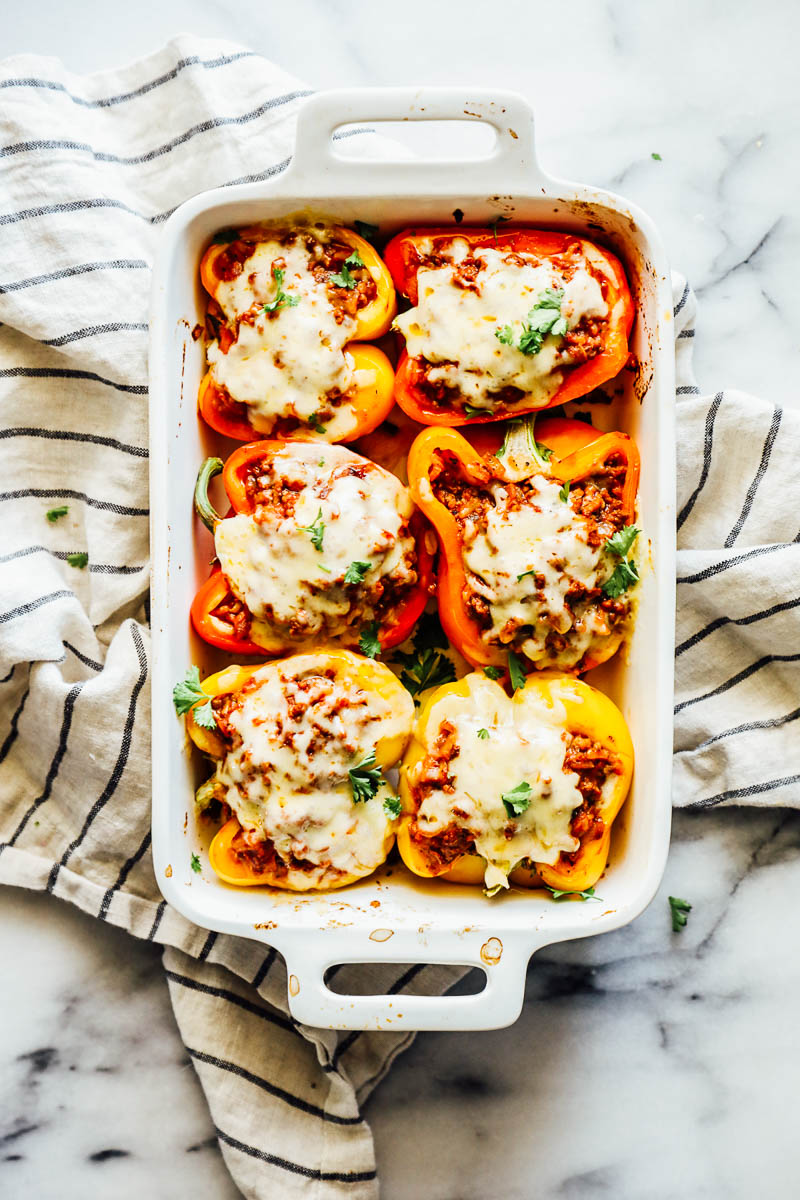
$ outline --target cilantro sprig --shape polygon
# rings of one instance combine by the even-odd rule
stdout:
[[[66,561],[72,568],[84,569],[88,564],[89,560],[89,556],[87,552],[76,552],[67,554]]]
[[[383,781],[380,768],[376,764],[376,759],[374,750],[355,767],[349,769],[348,775],[354,803],[365,802],[376,795]]]
[[[433,648],[417,649],[412,653],[399,653],[395,656],[405,667],[400,676],[401,682],[414,698],[428,688],[435,687],[455,681],[455,670],[451,660]]]
[[[326,430],[326,425],[322,423],[317,413],[312,413],[306,420],[306,422],[313,431],[319,433],[324,433]],[[324,465],[324,460],[323,462],[319,465]]]
[[[355,560],[348,566],[344,576],[344,584],[359,584],[363,582],[366,575],[371,568],[373,564],[367,561]]]
[[[195,873],[200,873],[202,869],[200,857],[195,853],[191,853],[190,864],[191,870]]]
[[[563,336],[567,331],[567,322],[560,312],[565,290],[547,288],[539,294],[537,301],[529,311],[516,344],[516,348],[526,356],[537,355],[541,350],[546,336]],[[505,325],[495,330],[495,335],[502,344],[515,346],[514,328],[510,325]]]
[[[325,524],[322,519],[322,510],[320,506],[317,516],[310,525],[299,527],[302,532],[308,533],[311,541],[317,551],[321,552],[323,548],[323,541],[325,529]]]
[[[403,809],[402,802],[398,796],[394,795],[390,795],[385,798],[382,805],[384,813],[391,819],[397,819],[401,816]]]
[[[370,658],[375,659],[381,652],[381,643],[378,635],[379,625],[377,621],[373,621],[362,630],[359,640],[359,648],[364,655]]]
[[[614,553],[622,557],[626,556],[632,547],[640,531],[636,526],[632,525],[624,526],[608,539],[605,543],[604,549],[609,552]]]
[[[67,505],[62,505],[48,510],[45,515],[48,522],[53,523],[68,514],[69,508]]]
[[[187,670],[183,680],[173,687],[173,701],[177,714],[183,715],[192,710],[192,715],[196,724],[210,730],[217,729],[216,720],[210,699],[201,687],[198,667],[194,665]],[[197,705],[199,700],[206,700],[205,704]]]
[[[501,799],[509,817],[521,816],[529,808],[531,801],[532,787],[527,781],[523,781],[511,790],[501,795]]]
[[[508,660],[509,674],[513,692],[525,686],[526,676],[522,657],[512,651],[508,651]]]
[[[669,895],[668,899],[671,911],[672,927],[672,932],[678,932],[685,927],[688,921],[688,915],[692,909],[692,904],[686,900]]]
[[[559,497],[563,502],[567,503],[569,499],[571,480],[567,480],[563,485],[559,491]]]
[[[484,666],[484,674],[490,679],[494,681],[499,680],[503,674],[503,669],[495,666]]]
[[[357,268],[364,267],[365,265],[358,251],[356,249],[344,262],[340,272],[331,276],[330,281],[336,286],[351,290],[355,288],[357,280],[350,270],[351,267]]]
[[[583,901],[601,901],[601,898],[596,896],[594,886],[581,891],[558,889],[545,885],[554,900],[560,900],[566,897],[576,897]]]
[[[477,731],[477,737],[482,740],[487,740],[490,736],[488,729],[482,728]]]
[[[604,594],[610,598],[617,598],[640,579],[637,565],[629,558],[625,557],[631,549],[640,531],[635,525],[629,525],[621,528],[605,542],[604,549],[608,552],[618,556],[622,559],[602,587]]]
[[[277,312],[286,307],[293,307],[299,304],[300,297],[286,293],[283,289],[283,283],[285,276],[285,269],[278,268],[273,265],[271,273],[277,287],[276,295],[273,301],[264,304],[263,308],[265,313],[270,313]]]

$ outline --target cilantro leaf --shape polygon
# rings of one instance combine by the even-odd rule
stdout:
[[[402,802],[399,797],[395,795],[391,795],[386,797],[383,802],[383,810],[387,817],[391,819],[397,819],[401,816],[403,809]]]
[[[606,541],[604,548],[606,551],[617,554],[622,557],[628,554],[640,531],[635,525],[627,525],[618,530],[613,536]]]
[[[651,158],[656,161],[662,161],[662,157],[660,153],[656,152],[651,152]]]
[[[407,669],[401,672],[401,681],[412,696],[416,696],[428,688],[435,687],[455,681],[455,670],[451,661],[445,656],[432,649],[424,649],[413,654],[397,655]]]
[[[372,566],[371,562],[355,560],[348,566],[344,578],[344,584],[360,584]]]
[[[376,766],[376,759],[374,749],[363,761],[349,770],[348,775],[354,803],[364,802],[375,796],[381,784],[382,780],[380,768]]]
[[[639,573],[636,564],[625,558],[616,568],[610,577],[602,586],[603,593],[610,598],[617,598],[633,584],[639,581]]]
[[[306,422],[313,431],[320,433],[324,433],[327,426],[320,421],[318,414],[312,413],[306,420]],[[321,460],[320,465],[324,465],[324,460]]]
[[[484,674],[490,679],[495,681],[501,678],[504,672],[501,668],[494,666],[486,666],[484,669]]]
[[[678,932],[685,927],[688,921],[688,915],[692,908],[692,904],[685,900],[671,896],[669,896],[668,901],[670,906],[672,922],[672,932]]]
[[[215,234],[211,240],[212,244],[220,245],[224,244],[228,244],[238,239],[238,231],[234,229],[223,229]]]
[[[482,740],[486,740],[489,739],[489,732],[486,728],[482,728],[477,731],[477,737]]]
[[[177,714],[183,715],[199,700],[205,698],[206,694],[200,685],[199,668],[193,664],[186,672],[184,679],[173,687],[173,701]]]
[[[565,290],[547,288],[540,293],[536,302],[529,311],[517,344],[517,349],[528,357],[539,353],[547,335],[562,336],[567,332],[567,323],[560,310]],[[495,335],[503,344],[514,345],[514,332],[512,326],[508,325],[496,330]]]
[[[356,285],[357,281],[350,269],[352,267],[359,268],[365,265],[358,251],[356,249],[344,262],[340,272],[331,276],[330,281],[336,286],[345,288],[351,291]]]
[[[200,873],[202,868],[199,856],[195,853],[192,853],[190,861],[191,870],[196,873]]]
[[[197,707],[192,710],[192,715],[196,724],[206,729],[213,730],[217,728],[216,718],[212,706],[210,698],[206,703]]]
[[[376,658],[381,652],[382,647],[378,634],[379,625],[376,620],[365,627],[360,636],[359,641],[359,646],[363,654],[370,658]]]
[[[564,503],[568,502],[571,484],[571,480],[566,480],[559,492],[559,497]]]
[[[501,795],[501,799],[509,817],[520,816],[530,807],[532,788],[525,780],[510,791]]]
[[[523,658],[512,651],[508,651],[508,660],[509,674],[512,688],[514,692],[525,685],[526,677]]]
[[[353,223],[356,232],[366,241],[371,241],[379,232],[379,225],[355,219]]]
[[[573,896],[577,897],[583,901],[592,900],[601,901],[601,898],[596,896],[594,886],[581,891],[561,890],[553,888],[546,884],[545,886],[555,900],[559,900],[565,897]]]
[[[282,308],[295,306],[299,303],[300,297],[298,296],[290,295],[284,292],[282,287],[285,276],[285,270],[281,268],[277,268],[273,265],[271,272],[277,286],[276,296],[274,300],[264,304],[263,309],[265,313],[279,312]]]
[[[523,579],[528,576],[534,576],[539,573],[536,569],[532,568],[522,573],[517,576],[517,582],[519,582]]]
[[[508,324],[502,327],[498,327],[495,332],[497,340],[506,345],[514,345],[514,331],[512,326]]]
[[[312,543],[317,551],[321,552],[323,548],[323,540],[325,528],[325,524],[322,520],[322,509],[320,508],[315,519],[310,525],[299,527],[301,531],[309,534]]]
[[[77,552],[67,554],[66,561],[72,567],[82,569],[86,567],[89,561],[89,555],[85,552]]]
[[[48,510],[45,515],[48,522],[53,523],[68,513],[69,509],[67,505],[62,505]]]

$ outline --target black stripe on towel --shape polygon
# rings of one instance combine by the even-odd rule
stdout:
[[[7,682],[11,679],[18,664],[14,663],[11,667],[7,674],[0,679],[0,684]]]
[[[215,931],[210,931],[202,948],[198,956],[198,961],[206,961],[218,937],[218,933]]]
[[[244,125],[260,118],[267,112],[283,106],[297,99],[304,98],[312,94],[311,90],[303,89],[268,99],[250,112],[236,116],[210,118],[191,127],[171,140],[144,153],[127,157],[119,156],[109,152],[95,150],[90,144],[62,139],[42,139],[10,144],[0,149],[0,158],[14,156],[32,151],[55,150],[70,150],[88,154],[96,161],[124,165],[141,165],[155,160],[171,152],[199,135],[217,128]]]
[[[132,691],[117,760],[107,785],[90,810],[78,835],[69,845],[58,862],[54,864],[47,881],[47,891],[52,892],[55,886],[60,868],[66,865],[73,854],[80,846],[95,818],[115,792],[123,775],[129,756],[138,698],[147,677],[147,659],[141,635],[135,624],[131,624],[130,629],[139,664],[139,674]]]
[[[11,620],[37,610],[59,599],[66,598],[75,598],[73,592],[67,588],[45,595],[0,615],[0,625]]]
[[[725,548],[730,548],[738,537],[751,510],[757,490],[766,472],[771,454],[780,426],[782,415],[782,409],[776,406],[774,410],[771,425],[764,443],[761,460],[756,473],[748,489],[742,509],[737,521],[724,543]]]
[[[251,986],[258,989],[264,981],[276,958],[277,952],[275,948],[271,946],[262,963],[252,981]]]
[[[148,830],[140,846],[125,862],[120,870],[116,882],[105,892],[98,915],[99,919],[105,921],[114,895],[125,883],[131,871],[144,855],[151,845],[151,834]]]
[[[800,715],[800,707],[783,716],[759,721],[748,722],[714,735],[683,753],[695,753],[729,737],[752,731],[775,728],[779,728],[797,719]]]
[[[0,440],[21,437],[39,438],[44,440],[67,441],[92,444],[115,449],[132,456],[146,459],[150,456],[147,447],[140,447],[125,443],[111,437],[79,431],[53,430],[36,427],[14,427],[0,430]]]
[[[0,88],[20,87],[25,88],[34,88],[57,91],[65,95],[77,105],[88,108],[104,108],[113,106],[144,95],[170,81],[188,66],[197,65],[209,70],[250,57],[261,57],[254,52],[243,51],[230,55],[222,56],[212,60],[204,60],[195,55],[178,61],[173,69],[132,91],[105,98],[90,100],[74,95],[62,84],[53,80],[34,78],[14,78],[0,82]]]
[[[147,395],[148,390],[146,385],[140,385],[126,384],[107,379],[93,372],[75,369],[59,368],[42,368],[18,366],[0,370],[0,378],[68,378],[83,379],[100,383],[104,385],[125,393],[139,395]]]
[[[723,399],[723,392],[718,392],[711,404],[706,417],[704,439],[704,456],[700,479],[696,488],[687,501],[677,518],[677,528],[680,529],[690,514],[707,480],[710,469],[712,456],[714,423]]]
[[[48,553],[60,561],[67,561],[73,552],[52,550],[42,545],[34,545],[23,548],[0,557],[0,564],[26,557],[39,553]],[[108,564],[88,563],[87,567],[90,572],[104,574],[133,575],[147,569],[145,565],[139,566],[116,565]]]
[[[788,655],[768,655],[764,656],[708,693],[681,702],[675,706],[674,711],[675,715],[699,702],[713,698],[729,690],[750,677],[764,667],[773,662],[794,662],[800,660],[800,653]]]
[[[673,310],[673,315],[677,316],[679,312],[683,309],[688,299],[690,291],[690,287],[688,281],[685,284],[685,285],[681,296]]]
[[[181,986],[215,998],[221,998],[260,1018],[289,1032],[295,1032],[296,1025],[288,1018],[268,1010],[227,989],[204,983],[187,976],[165,969],[167,979]]]
[[[0,853],[7,846],[14,846],[32,816],[49,798],[62,761],[66,752],[75,703],[86,681],[82,681],[74,685],[66,695],[58,744],[50,765],[41,794],[32,802],[7,843],[0,844]]]
[[[135,508],[93,498],[82,492],[70,489],[49,489],[27,488],[8,492],[0,493],[0,502],[26,498],[65,499],[81,500],[89,506],[104,511],[109,511],[121,516],[149,516],[149,508]]]
[[[359,1125],[363,1121],[360,1116],[345,1117],[329,1112],[322,1108],[301,1099],[239,1065],[195,1049],[187,1045],[186,1050],[192,1059],[231,1073],[258,1087],[274,1097],[282,1100],[293,1108],[330,1123],[346,1126]]]
[[[41,345],[53,347],[60,347],[81,340],[110,333],[126,331],[146,332],[148,328],[147,323],[137,322],[115,322],[102,325],[83,328],[51,339],[39,339]]]
[[[729,625],[746,626],[780,613],[797,607],[800,602],[800,597],[777,604],[753,614],[741,618],[719,617],[676,647],[675,653],[676,657],[693,647],[720,628]]]
[[[152,926],[147,936],[147,941],[153,941],[161,923],[167,904],[166,900],[162,899],[157,907]]]
[[[693,809],[706,809],[728,800],[739,800],[772,791],[785,786],[800,783],[800,775],[795,775],[760,783],[752,784],[741,788],[729,790],[693,803],[687,807]]]
[[[64,640],[63,644],[69,651],[85,665],[98,672],[103,670],[104,664],[96,661],[84,654],[71,644]]]
[[[76,264],[49,273],[0,284],[0,294],[4,294],[51,282],[57,281],[101,270],[147,270],[150,265],[143,259],[116,259],[114,260]]]
[[[788,544],[776,543],[768,545],[759,546],[740,555],[711,565],[692,575],[677,578],[677,584],[683,584],[703,582],[730,568],[738,565],[752,558],[773,553],[786,548]]]
[[[360,1172],[324,1172],[294,1163],[244,1143],[233,1137],[215,1126],[215,1131],[219,1140],[229,1146],[270,1165],[277,1166],[291,1173],[311,1179],[327,1182],[357,1183],[373,1180],[377,1177],[376,1169]]]
[[[678,334],[678,340],[694,338],[695,336],[695,328],[690,328],[682,331]]]

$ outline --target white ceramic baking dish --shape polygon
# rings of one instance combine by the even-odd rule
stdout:
[[[201,194],[179,208],[165,225],[155,270],[150,358],[153,692],[153,851],[156,876],[165,898],[197,925],[277,946],[287,961],[291,1012],[302,1023],[333,1028],[424,1029],[490,1029],[513,1023],[522,1008],[527,962],[536,950],[554,942],[608,932],[635,918],[651,900],[663,873],[670,830],[674,592],[674,402],[672,300],[667,263],[658,235],[647,216],[619,196],[550,178],[536,162],[531,108],[515,94],[444,89],[390,89],[325,92],[308,99],[298,117],[296,153],[287,171],[270,180]],[[207,834],[193,817],[193,790],[204,772],[198,756],[191,754],[171,702],[172,687],[193,661],[205,672],[218,668],[222,659],[190,632],[188,613],[195,589],[207,576],[212,542],[192,514],[191,492],[197,466],[205,455],[229,449],[196,418],[196,394],[203,371],[203,347],[190,334],[204,311],[197,265],[211,235],[220,229],[305,210],[350,223],[356,218],[377,224],[387,234],[409,224],[449,224],[460,209],[465,224],[483,224],[503,215],[523,224],[577,231],[612,246],[627,266],[639,311],[632,340],[639,367],[623,373],[612,405],[596,408],[596,424],[628,431],[639,444],[643,463],[639,518],[651,545],[641,587],[637,627],[629,651],[590,677],[618,701],[631,728],[637,759],[633,791],[615,826],[609,867],[597,890],[603,902],[553,901],[543,893],[514,892],[488,900],[479,889],[418,880],[396,863],[341,893],[301,895],[227,887],[217,880],[206,859]],[[497,140],[491,156],[468,162],[365,161],[341,158],[331,137],[341,125],[368,120],[473,120],[493,125]],[[323,975],[332,964],[358,961],[427,962],[476,965],[487,975],[485,990],[470,996],[344,996],[327,989]],[[199,850],[203,872],[192,872],[189,858]]]

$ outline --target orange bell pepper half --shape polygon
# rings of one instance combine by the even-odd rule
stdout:
[[[524,887],[547,886],[557,891],[582,892],[596,885],[607,865],[612,825],[627,796],[633,774],[634,750],[626,722],[616,705],[604,694],[575,677],[551,675],[530,677],[509,701],[503,691],[503,700],[512,706],[531,707],[534,712],[556,708],[563,713],[563,729],[571,734],[586,736],[613,755],[616,769],[591,812],[591,819],[578,824],[579,810],[573,814],[571,825],[580,845],[576,851],[561,853],[555,863],[518,864],[509,874],[511,883]],[[430,845],[435,849],[435,839],[425,835],[416,824],[415,774],[435,740],[440,723],[440,702],[456,697],[468,703],[478,681],[480,687],[499,687],[474,674],[432,691],[424,702],[400,770],[400,794],[403,801],[403,816],[397,836],[398,849],[406,866],[416,875],[476,886],[483,884],[486,861],[473,852],[465,853],[448,862],[426,848]],[[486,766],[486,787],[493,788],[492,759],[492,737],[480,743]]]
[[[249,611],[234,595],[223,571],[217,566],[196,594],[191,607],[191,621],[197,633],[207,642],[234,654],[256,654],[278,656],[292,648],[278,633],[272,638],[262,622],[253,630]],[[199,515],[212,533],[222,517],[213,509],[207,494],[210,480],[220,472],[231,509],[229,515],[253,513],[255,506],[248,492],[247,478],[254,465],[287,450],[292,444],[266,439],[237,448],[223,465],[221,459],[209,458],[201,465],[195,490],[195,506]],[[383,651],[398,645],[408,638],[422,613],[433,587],[434,558],[436,549],[435,538],[422,514],[416,509],[409,520],[409,531],[414,539],[417,553],[417,581],[391,611],[384,625],[376,632]],[[382,470],[373,463],[363,460],[370,470]],[[247,636],[241,632],[243,626],[251,630]]]
[[[403,352],[398,363],[395,378],[395,399],[411,418],[428,425],[452,426],[487,422],[559,405],[586,395],[618,374],[629,359],[629,337],[636,310],[622,263],[611,251],[571,234],[529,229],[498,230],[471,228],[435,227],[407,229],[396,235],[387,245],[383,256],[398,291],[414,306],[418,301],[417,274],[421,260],[418,245],[422,238],[433,242],[433,251],[457,239],[465,240],[472,249],[487,247],[544,258],[558,256],[577,242],[587,249],[595,260],[599,256],[606,270],[594,270],[609,310],[600,352],[586,362],[563,368],[563,382],[544,405],[534,405],[525,396],[511,403],[501,403],[485,415],[467,415],[462,409],[434,403],[421,385],[425,377],[426,363]],[[453,347],[453,360],[458,358],[458,345]]]
[[[493,457],[502,445],[508,424],[460,432],[450,428],[430,427],[417,436],[411,448],[408,461],[409,486],[415,501],[436,530],[440,547],[437,596],[442,625],[450,641],[473,666],[507,667],[506,653],[488,644],[482,636],[480,627],[467,610],[464,599],[467,583],[458,524],[450,512],[435,496],[430,482],[440,472],[443,454],[456,462],[461,476],[468,482],[485,483],[487,465],[491,468]],[[634,521],[640,469],[639,451],[628,435],[620,432],[603,433],[584,422],[565,418],[545,417],[536,422],[536,439],[554,452],[547,463],[547,472],[558,481],[575,483],[598,472],[611,457],[621,457],[626,465],[622,504],[626,525]],[[588,670],[611,657],[620,644],[621,636],[610,638],[603,651],[584,665],[582,670]],[[494,459],[498,477],[502,477],[500,464]]]
[[[375,429],[393,406],[394,373],[388,357],[376,346],[362,344],[386,334],[396,311],[396,295],[391,277],[383,261],[372,246],[352,230],[338,225],[327,230],[333,240],[357,252],[375,282],[377,291],[373,299],[356,312],[353,339],[344,349],[350,355],[359,381],[344,403],[352,410],[354,425],[343,441],[351,441]],[[203,420],[218,433],[236,440],[249,441],[264,435],[251,424],[247,405],[233,399],[224,387],[217,385],[210,370],[201,381],[198,397],[198,411]],[[264,239],[267,228],[254,226],[238,229],[232,242],[211,245],[202,257],[199,274],[204,287],[213,300],[217,288],[224,277],[224,268],[232,246],[255,246]],[[293,422],[277,420],[270,436],[300,436],[326,440],[323,433]]]

